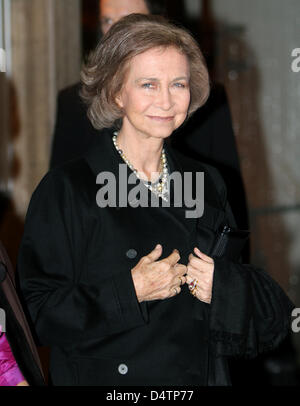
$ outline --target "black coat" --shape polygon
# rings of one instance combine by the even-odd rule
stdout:
[[[199,218],[185,218],[186,207],[113,207],[99,208],[96,203],[96,194],[100,187],[96,182],[97,175],[104,171],[111,171],[118,177],[118,166],[122,160],[112,143],[110,130],[99,135],[97,145],[85,156],[50,171],[43,179],[32,197],[26,218],[25,229],[19,253],[18,268],[21,288],[41,343],[51,347],[51,377],[55,385],[226,385],[231,384],[226,357],[238,356],[253,357],[259,353],[275,347],[283,340],[290,328],[290,312],[294,307],[280,287],[262,270],[232,261],[228,255],[216,257],[211,305],[206,304],[194,298],[185,284],[180,295],[167,299],[139,303],[136,297],[130,269],[159,242],[163,245],[163,258],[177,248],[181,255],[180,263],[187,264],[189,255],[195,245],[209,255],[215,246],[219,226],[224,223],[235,224],[226,199],[226,189],[220,176],[214,168],[182,156],[165,143],[170,171],[189,172],[204,171],[205,203],[203,216]]]

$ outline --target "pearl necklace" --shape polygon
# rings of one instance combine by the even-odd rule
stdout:
[[[112,138],[114,145],[116,149],[119,153],[124,161],[128,166],[143,183],[147,188],[157,196],[162,198],[163,200],[168,201],[169,196],[168,183],[168,175],[169,175],[166,156],[165,153],[164,148],[162,149],[161,160],[161,164],[162,170],[159,175],[158,179],[153,183],[144,180],[140,177],[138,172],[128,160],[123,152],[118,146],[117,141],[117,137],[118,133],[117,130]]]

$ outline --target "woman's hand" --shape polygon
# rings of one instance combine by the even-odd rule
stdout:
[[[197,257],[192,254],[189,255],[189,261],[187,265],[187,273],[186,278],[189,285],[194,282],[195,286],[195,289],[191,291],[198,299],[206,303],[211,303],[214,268],[214,263],[213,259],[201,252],[198,248],[194,248],[194,251]]]
[[[182,275],[185,275],[187,271],[186,265],[178,264],[180,257],[179,253],[176,249],[166,258],[158,260],[162,253],[162,247],[159,243],[149,254],[141,258],[138,263],[131,271],[137,297],[139,302],[165,299],[179,294],[181,290],[180,286],[186,282],[186,278]]]

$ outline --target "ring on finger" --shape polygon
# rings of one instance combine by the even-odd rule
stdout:
[[[195,279],[190,283],[189,284],[189,288],[191,291],[197,287],[197,285],[198,281]]]
[[[182,276],[179,276],[180,284],[181,285],[183,285],[183,281],[184,281]]]

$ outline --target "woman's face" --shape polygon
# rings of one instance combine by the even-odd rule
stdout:
[[[123,110],[124,114],[121,132],[124,133],[129,132],[149,137],[161,138],[165,138],[171,135],[173,131],[181,125],[186,118],[190,100],[189,78],[190,74],[189,62],[186,56],[181,53],[174,47],[164,49],[160,48],[154,48],[136,56],[131,60],[124,84],[121,92],[115,100]]]

